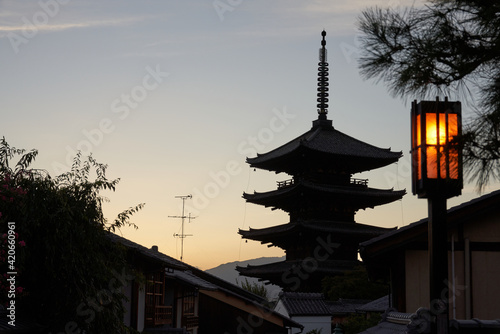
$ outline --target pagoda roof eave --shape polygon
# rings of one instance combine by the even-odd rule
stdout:
[[[255,266],[251,265],[244,267],[237,266],[236,269],[241,276],[254,277],[264,280],[268,280],[272,283],[281,282],[283,273],[288,271],[292,271],[295,267],[302,265],[302,260],[286,260],[284,261]],[[342,274],[346,271],[351,270],[360,263],[359,261],[339,260],[325,260],[327,261],[318,262],[318,267],[315,271],[316,274],[337,275]]]
[[[397,229],[397,227],[389,228],[380,227],[352,222],[344,222],[321,220],[299,220],[297,221],[260,229],[253,229],[245,230],[239,229],[238,233],[245,239],[260,241],[263,243],[276,243],[276,237],[286,238],[290,233],[294,233],[298,231],[307,230],[315,232],[328,233],[334,233],[339,235],[343,235],[347,234],[352,237],[364,239],[363,241],[376,237]]]
[[[252,203],[263,205],[267,207],[272,207],[281,208],[278,202],[284,198],[288,199],[292,196],[309,191],[312,193],[324,195],[341,200],[355,200],[358,204],[359,209],[366,208],[389,203],[400,199],[406,194],[406,190],[380,189],[357,186],[345,186],[318,184],[308,181],[301,180],[290,186],[283,187],[279,189],[260,193],[255,191],[253,194],[243,193],[243,198]]]
[[[286,172],[290,165],[281,162],[292,159],[300,159],[304,152],[317,155],[321,157],[329,156],[334,157],[336,161],[342,160],[351,161],[350,165],[352,165],[353,158],[359,166],[353,172],[358,172],[382,167],[397,161],[402,156],[402,152],[394,152],[389,149],[377,147],[347,135],[331,127],[325,127],[317,126],[287,143],[275,149],[263,154],[258,154],[253,158],[247,158],[247,162],[252,167],[270,170],[274,170],[278,172]]]

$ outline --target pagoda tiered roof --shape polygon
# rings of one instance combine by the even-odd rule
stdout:
[[[333,127],[332,121],[327,118],[329,98],[328,67],[325,37],[327,33],[323,30],[318,68],[317,106],[318,118],[311,123],[313,128],[285,144],[268,152],[245,160],[252,167],[291,175],[292,179],[278,182],[277,189],[265,192],[243,193],[243,198],[248,202],[288,212],[290,217],[290,223],[259,229],[239,230],[238,232],[243,238],[282,248],[286,253],[286,261],[256,266],[236,267],[240,274],[276,284],[287,290],[300,291],[316,291],[321,285],[321,280],[326,276],[335,276],[353,269],[357,264],[359,243],[391,232],[393,229],[360,224],[354,221],[355,213],[361,209],[372,208],[399,200],[406,194],[406,190],[368,188],[368,180],[352,179],[353,174],[380,168],[396,162],[402,157],[402,152],[395,152],[388,148],[380,148],[347,135]],[[323,240],[328,240],[322,252],[318,252]]]
[[[258,278],[262,281],[269,281],[270,283],[285,287],[287,283],[287,276],[293,277],[298,270],[303,270],[304,260],[286,260],[284,261],[261,265],[248,265],[244,267],[237,266],[236,269],[241,275],[245,276]],[[334,276],[343,274],[347,271],[351,270],[361,263],[356,260],[352,261],[346,260],[327,260],[325,261],[316,261],[315,265],[317,266],[314,271],[314,275],[321,276]],[[288,272],[291,275],[287,275]]]
[[[358,243],[381,235],[396,229],[396,227],[392,228],[385,228],[352,222],[344,222],[324,220],[314,220],[316,219],[306,220],[299,219],[295,221],[285,224],[265,228],[244,230],[239,229],[238,233],[244,238],[247,239],[259,241],[263,244],[269,243],[275,246],[285,249],[287,244],[292,240],[294,236],[306,233],[320,234],[325,235],[330,234],[335,239],[350,239],[359,240]]]
[[[305,199],[309,199],[312,201],[322,200],[332,202],[339,206],[349,207],[352,211],[356,211],[360,209],[371,208],[380,205],[390,203],[401,198],[407,192],[404,190],[380,189],[370,188],[366,186],[361,186],[326,184],[321,184],[310,181],[303,180],[295,181],[291,184],[280,188],[276,190],[260,193],[255,191],[253,194],[244,193],[243,197],[249,202],[279,209],[290,212],[304,204]]]
[[[335,129],[332,125],[331,120],[323,120],[319,119],[313,122],[313,127],[305,133],[285,144],[267,153],[259,154],[253,158],[247,158],[247,162],[252,167],[278,172],[284,172],[293,175],[304,170],[304,164],[317,168],[325,168],[334,172],[351,174],[378,168],[395,162],[402,156],[402,152],[394,152],[389,149],[379,148],[349,136]]]

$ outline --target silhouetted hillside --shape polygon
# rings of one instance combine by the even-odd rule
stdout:
[[[245,278],[251,283],[264,284],[261,282],[259,282],[257,278],[253,278],[242,276],[236,271],[236,266],[247,266],[247,264],[256,265],[261,265],[285,260],[285,256],[281,257],[264,257],[242,261],[237,261],[226,263],[210,269],[206,270],[206,272],[225,280],[231,283],[241,286],[241,282],[245,282]],[[268,292],[268,298],[272,300],[277,298],[281,288],[275,285],[266,285]]]

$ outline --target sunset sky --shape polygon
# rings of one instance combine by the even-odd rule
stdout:
[[[122,235],[147,247],[158,245],[160,251],[176,258],[180,257],[180,240],[172,236],[181,230],[181,220],[167,217],[181,215],[182,201],[174,196],[193,194],[193,198],[186,201],[186,213],[196,217],[184,230],[191,235],[185,239],[183,260],[204,270],[226,262],[265,256],[281,256],[284,252],[252,241],[244,242],[237,233],[238,229],[265,227],[288,222],[286,213],[244,203],[242,192],[275,190],[276,182],[290,177],[248,168],[245,159],[275,148],[307,131],[316,117],[316,81],[321,32],[325,28],[330,69],[330,106],[328,115],[337,130],[374,145],[404,152],[400,163],[353,177],[368,178],[370,187],[404,189],[409,193],[402,200],[382,207],[359,212],[356,217],[357,222],[387,227],[406,225],[427,215],[427,203],[411,195],[409,152],[409,109],[413,96],[404,100],[390,96],[382,83],[362,80],[358,70],[359,43],[356,20],[366,6],[393,7],[411,5],[412,0],[340,0],[336,1],[262,0],[173,0],[169,1],[151,0],[46,0],[34,1],[0,0],[0,133],[14,147],[40,150],[34,167],[46,169],[52,176],[67,171],[77,150],[109,165],[108,177],[121,179],[116,192],[104,194],[111,200],[105,207],[105,215],[111,220],[122,210],[142,202],[147,206],[132,219],[140,229],[123,228]],[[477,196],[473,185],[467,185],[462,196],[449,201],[452,206]],[[472,115],[464,104],[464,117]]]

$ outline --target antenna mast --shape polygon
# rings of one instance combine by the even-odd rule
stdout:
[[[190,223],[191,219],[195,219],[197,217],[191,217],[191,213],[189,213],[189,216],[185,216],[184,212],[185,204],[185,200],[189,198],[189,199],[193,197],[190,193],[189,195],[179,196],[175,196],[175,198],[179,198],[182,199],[182,215],[180,216],[167,216],[170,218],[181,218],[182,220],[181,230],[181,234],[178,234],[174,233],[173,236],[181,239],[181,254],[180,259],[182,262],[183,256],[183,248],[184,238],[189,237],[187,236],[192,236],[192,234],[184,234],[184,226],[185,218],[188,218],[188,222]]]

